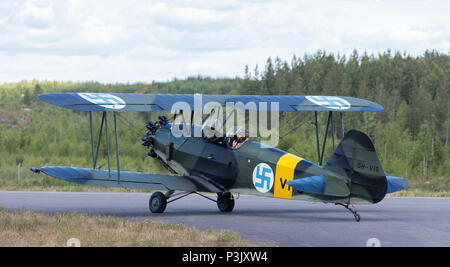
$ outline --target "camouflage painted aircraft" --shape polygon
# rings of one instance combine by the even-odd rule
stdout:
[[[167,204],[191,194],[195,193],[215,202],[221,212],[231,212],[235,204],[234,194],[247,194],[286,199],[299,199],[325,202],[343,206],[353,213],[356,221],[360,221],[360,216],[354,208],[354,203],[378,203],[388,194],[408,187],[408,181],[402,178],[390,176],[384,172],[376,153],[373,143],[367,135],[357,130],[351,130],[346,133],[325,164],[321,167],[330,124],[334,128],[332,112],[339,112],[341,120],[344,112],[353,111],[378,111],[384,109],[379,105],[370,101],[349,97],[319,96],[267,96],[156,94],[56,93],[38,95],[40,100],[62,107],[89,112],[93,164],[92,168],[52,167],[30,168],[37,173],[41,172],[56,178],[83,185],[106,186],[158,190],[150,196],[149,207],[152,213],[164,213]],[[131,111],[153,111],[158,112],[172,110],[174,103],[182,101],[188,104],[192,113],[190,123],[184,122],[181,126],[192,129],[213,130],[215,129],[193,123],[195,98],[200,96],[203,103],[214,102],[224,106],[228,103],[278,103],[280,112],[314,111],[318,157],[318,165],[312,162],[290,153],[249,140],[245,130],[243,135],[236,132],[230,134],[196,137],[174,136],[172,130],[175,124],[161,114],[155,122],[148,121],[146,126],[148,130],[141,143],[149,149],[148,155],[163,165],[171,174],[144,173],[121,171],[120,168],[116,113]],[[108,112],[113,112],[117,171],[111,171],[108,130]],[[108,163],[108,170],[102,170],[96,167],[103,128],[105,127]],[[321,150],[320,146],[317,115],[319,111],[329,112]],[[102,112],[102,117],[96,144],[94,142],[92,119],[92,111]],[[217,200],[199,192],[217,193]],[[268,104],[265,111],[271,111]]]

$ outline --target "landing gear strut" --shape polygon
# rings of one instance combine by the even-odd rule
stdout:
[[[214,202],[216,202],[218,207],[221,212],[231,212],[233,209],[235,204],[235,200],[233,196],[230,192],[223,192],[217,193],[217,201],[211,198],[194,191],[192,192],[187,192],[176,194],[172,190],[164,194],[160,192],[156,192],[151,195],[149,202],[149,208],[152,213],[163,213],[167,205],[172,202],[187,196],[194,193]]]
[[[361,221],[360,220],[360,216],[356,210],[353,205],[350,204],[335,203],[335,205],[339,205],[342,206],[350,211],[354,215],[356,223],[357,222]],[[351,205],[351,207],[349,206]]]

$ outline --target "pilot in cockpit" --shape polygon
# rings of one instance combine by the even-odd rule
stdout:
[[[241,128],[237,133],[237,134],[236,138],[232,141],[232,149],[236,149],[243,145],[249,138],[249,134],[248,130]]]

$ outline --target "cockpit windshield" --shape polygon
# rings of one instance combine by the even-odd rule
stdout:
[[[223,137],[223,133],[220,130],[220,125],[218,125],[218,123],[217,119],[213,119],[215,120],[208,120],[203,124],[202,129],[202,133],[205,138],[214,138]]]

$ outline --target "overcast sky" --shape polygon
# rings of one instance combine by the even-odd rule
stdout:
[[[76,81],[94,80],[104,82],[164,81],[198,74],[215,77],[226,77],[243,76],[245,65],[263,67],[268,57],[278,57],[290,61],[293,55],[301,56],[318,50],[349,55],[353,49],[374,54],[388,50],[405,52],[414,55],[421,55],[426,49],[433,49],[445,53],[450,53],[450,1],[355,0],[275,1],[254,0],[240,1],[231,0],[221,1],[204,0],[196,1],[181,0],[161,1],[137,0],[69,0],[1,0],[0,5],[0,83],[37,79],[41,80]]]

